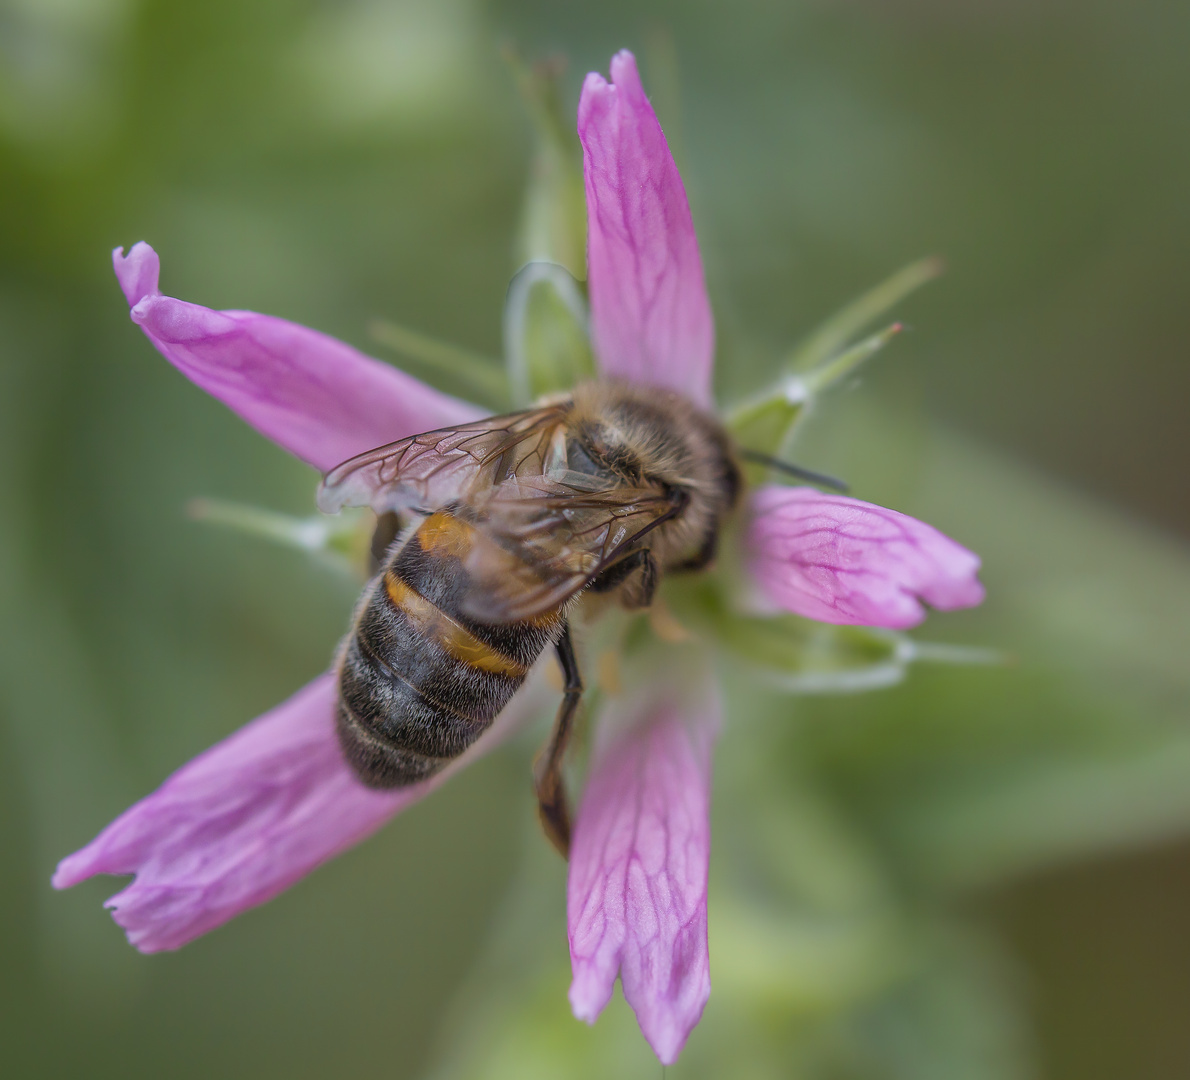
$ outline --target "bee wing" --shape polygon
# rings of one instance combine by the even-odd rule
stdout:
[[[469,616],[490,623],[528,620],[559,608],[657,526],[677,513],[685,503],[685,495],[651,487],[612,486],[605,480],[580,473],[517,477],[496,487],[472,507],[476,517],[476,540],[463,563],[472,583],[462,605]]]
[[[415,508],[438,508],[461,498],[468,489],[485,484],[494,484],[523,472],[540,474],[551,466],[551,456],[563,442],[553,438],[570,405],[560,404],[496,417],[416,435],[366,452],[338,465],[325,475],[316,498],[320,509],[331,514],[346,506],[370,506],[378,513]]]

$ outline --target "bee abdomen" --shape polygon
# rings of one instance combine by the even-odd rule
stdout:
[[[545,647],[555,641],[561,629],[561,612],[550,612],[536,619],[520,622],[482,622],[465,613],[464,608],[482,607],[470,593],[474,581],[462,563],[473,546],[473,526],[450,510],[441,510],[430,516],[393,558],[392,571],[484,647],[529,669]]]
[[[339,735],[347,758],[363,781],[377,787],[402,786],[428,777],[464,751],[489,726],[523,682],[533,661],[551,638],[550,627],[488,626],[469,622],[450,609],[468,580],[460,559],[469,526],[440,511],[396,555],[368,592],[354,633],[345,650],[340,670]]]

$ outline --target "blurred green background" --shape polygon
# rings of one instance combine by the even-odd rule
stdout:
[[[366,328],[378,316],[497,356],[532,134],[499,46],[568,57],[568,112],[584,72],[633,47],[690,189],[720,331],[719,389],[725,401],[760,386],[783,350],[831,311],[911,259],[938,252],[950,271],[898,311],[913,328],[812,418],[799,459],[849,478],[856,494],[923,516],[984,555],[990,601],[978,612],[933,617],[917,636],[1003,649],[1015,663],[997,668],[916,667],[898,687],[868,695],[796,698],[737,686],[717,765],[711,912],[713,999],[673,1076],[1099,1080],[1190,1076],[1190,634],[1186,312],[1190,270],[1190,7],[1151,0],[909,0],[553,3],[506,0],[0,0],[0,846],[0,1068],[7,1077],[659,1076],[621,1001],[590,1032],[567,1016],[563,869],[535,834],[526,776],[536,733],[498,753],[287,894],[176,954],[139,957],[99,907],[115,880],[52,893],[52,866],[173,769],[322,670],[347,621],[355,586],[295,553],[187,521],[182,508],[196,494],[310,513],[314,476],[177,376],[132,326],[110,269],[109,249],[148,239],[163,258],[163,291],[200,303],[281,314],[385,355]]]

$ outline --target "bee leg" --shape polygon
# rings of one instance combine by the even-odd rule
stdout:
[[[368,574],[373,575],[379,572],[386,560],[389,549],[399,535],[401,528],[401,520],[395,512],[388,511],[378,516],[375,528],[370,543],[369,563],[370,569]]]
[[[716,558],[718,550],[718,528],[710,531],[700,548],[691,558],[673,566],[669,572],[696,572],[707,568]]]
[[[591,592],[605,592],[620,588],[620,602],[628,610],[647,608],[651,605],[659,576],[656,562],[649,549],[638,549],[604,570],[590,585]]]
[[[583,689],[568,624],[564,624],[562,634],[555,646],[565,679],[564,694],[550,741],[539,756],[535,764],[535,785],[539,806],[539,816],[544,832],[564,858],[568,857],[570,838],[570,816],[561,765],[569,740]]]

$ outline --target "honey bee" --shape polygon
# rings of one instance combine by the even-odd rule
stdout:
[[[628,610],[649,607],[662,573],[705,568],[714,558],[722,521],[737,501],[742,477],[723,427],[676,393],[613,381],[582,383],[569,395],[524,411],[418,435],[363,453],[331,470],[323,480],[318,504],[330,513],[345,505],[370,505],[379,515],[411,514],[421,521],[385,551],[379,572],[364,589],[338,663],[337,730],[345,757],[364,784],[383,789],[425,780],[463,752],[498,717],[546,647],[555,647],[564,677],[564,695],[550,740],[538,758],[533,774],[543,829],[564,856],[569,849],[570,819],[560,768],[583,689],[569,629],[568,613],[585,593],[613,594]]]

